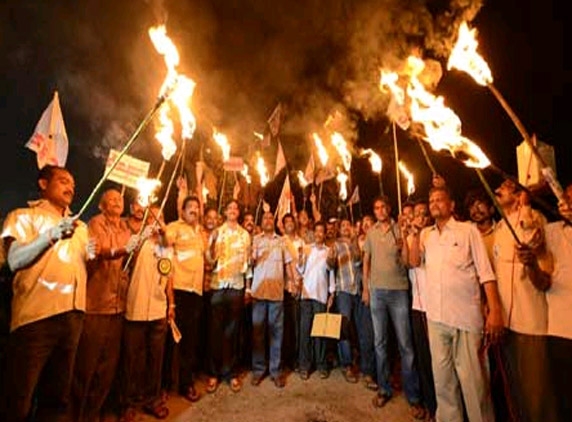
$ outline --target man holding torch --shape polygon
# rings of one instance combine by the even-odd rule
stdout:
[[[25,421],[31,412],[34,391],[38,394],[36,420],[53,422],[69,420],[69,396],[73,369],[86,306],[86,288],[87,274],[85,262],[97,252],[97,244],[88,241],[88,234],[86,225],[69,217],[69,207],[74,197],[75,185],[74,178],[66,168],[47,165],[39,171],[38,183],[42,199],[30,203],[28,207],[12,211],[5,219],[2,235],[10,269],[15,273],[13,283],[14,295],[12,305],[11,332],[9,340],[7,362],[5,406],[4,421]]]

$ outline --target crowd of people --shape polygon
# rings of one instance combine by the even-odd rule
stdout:
[[[215,209],[202,209],[201,201],[180,185],[177,220],[165,223],[160,208],[131,202],[126,216],[122,192],[110,187],[101,194],[98,213],[85,224],[69,215],[76,183],[67,169],[48,165],[39,172],[40,199],[8,214],[4,222],[2,259],[9,269],[12,292],[10,327],[3,373],[2,421],[97,421],[111,408],[124,421],[135,421],[140,410],[161,420],[169,415],[167,396],[175,391],[190,402],[200,400],[202,392],[213,393],[223,384],[238,394],[249,371],[251,385],[258,386],[267,378],[278,388],[285,388],[289,377],[328,379],[331,370],[338,367],[348,383],[361,383],[372,392],[372,406],[384,407],[400,384],[413,419],[444,422],[481,421],[572,421],[572,409],[567,397],[567,380],[572,374],[572,240],[572,184],[558,208],[563,220],[551,222],[530,205],[530,198],[520,185],[505,180],[494,192],[504,218],[496,220],[492,200],[480,191],[468,192],[464,205],[469,221],[460,221],[452,194],[441,178],[436,178],[426,200],[406,204],[393,214],[389,197],[373,199],[373,213],[354,222],[346,218],[323,218],[315,208],[311,219],[306,210],[284,215],[277,223],[274,213],[264,210],[259,227],[253,214],[241,215],[240,205],[234,199],[225,206],[223,218]],[[333,311],[342,315],[339,341],[311,335],[315,314]]]

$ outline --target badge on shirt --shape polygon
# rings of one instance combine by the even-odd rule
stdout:
[[[160,274],[164,276],[168,276],[171,271],[172,267],[172,263],[170,259],[166,258],[160,258],[157,264],[157,268]]]

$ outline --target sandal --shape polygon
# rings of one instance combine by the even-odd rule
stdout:
[[[230,380],[230,390],[236,393],[240,391],[242,386],[241,382],[239,378],[237,378],[235,377]]]
[[[157,403],[151,405],[147,405],[143,407],[144,412],[158,419],[166,419],[169,415],[169,410],[162,402],[158,401]]]
[[[191,402],[195,402],[199,400],[200,396],[200,395],[196,389],[192,385],[187,388],[187,389],[183,395],[184,398]]]
[[[377,383],[376,382],[371,375],[366,375],[363,380],[364,384],[366,388],[373,391],[377,391],[378,387]]]
[[[427,414],[425,409],[419,404],[411,404],[409,408],[409,412],[411,416],[415,419],[419,420],[423,420],[426,418]]]
[[[356,376],[352,370],[351,367],[347,367],[343,373],[346,382],[351,383],[357,383],[358,381],[357,377]]]
[[[210,377],[207,382],[206,391],[211,394],[215,392],[217,390],[219,383],[217,378],[215,377]]]
[[[390,399],[392,397],[385,393],[379,393],[373,398],[372,402],[373,406],[377,408],[383,408]]]

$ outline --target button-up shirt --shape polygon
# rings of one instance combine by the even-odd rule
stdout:
[[[301,299],[312,299],[325,304],[327,303],[328,295],[335,292],[335,282],[330,270],[327,265],[328,246],[320,245],[314,243],[310,246],[303,263],[299,262],[297,265],[299,271],[303,276],[303,282]]]
[[[409,284],[405,267],[401,262],[401,253],[397,246],[397,241],[401,236],[398,226],[392,221],[390,225],[387,229],[383,228],[380,221],[373,225],[367,233],[364,248],[364,252],[370,255],[370,276],[369,284],[370,288],[378,289],[401,290],[409,290]]]
[[[178,220],[168,224],[166,230],[167,244],[172,245],[174,253],[173,262],[173,289],[192,292],[202,296],[203,290],[204,258],[205,246],[204,236],[202,227],[199,224],[194,227],[182,220]]]
[[[284,239],[276,234],[267,235],[263,233],[253,237],[253,253],[255,261],[252,284],[251,289],[253,298],[261,300],[281,301],[283,299],[285,284],[285,265],[292,263],[292,257]]]
[[[551,335],[572,339],[572,227],[561,222],[557,222],[546,225],[546,239],[548,251],[552,254],[554,261],[554,267],[552,275],[552,284],[550,288],[546,293],[546,297],[548,305],[548,334]]]
[[[87,299],[86,306],[86,314],[105,314],[109,315],[123,313],[125,309],[125,303],[128,284],[128,276],[123,270],[123,256],[111,258],[99,258],[88,263]],[[102,214],[93,217],[88,224],[89,236],[103,249],[107,250],[124,248],[129,240],[131,233],[124,220],[112,222]]]
[[[440,231],[436,225],[424,229],[421,233],[420,245],[427,276],[426,303],[427,318],[432,321],[439,322],[454,328],[474,332],[481,332],[483,327],[483,316],[481,310],[480,284],[486,282],[493,281],[495,277],[487,255],[486,248],[479,231],[469,222],[458,222],[451,217]]]
[[[499,295],[502,307],[505,326],[518,333],[533,335],[545,335],[548,327],[548,313],[545,293],[535,288],[524,267],[516,255],[515,241],[504,221],[500,221],[496,226],[493,251],[494,259],[494,267],[497,275]],[[529,229],[524,229],[522,224],[524,212],[517,211],[506,215],[520,240],[526,243],[530,233]],[[544,233],[545,218],[539,213],[534,211],[531,217],[537,222],[533,224]]]
[[[216,264],[212,274],[211,285],[211,289],[216,290],[230,288],[239,290],[244,288],[244,276],[248,269],[249,253],[251,241],[250,236],[246,230],[238,225],[232,229],[226,222],[218,228],[218,235],[215,244],[215,256]]]
[[[11,332],[21,326],[72,310],[85,311],[87,273],[86,269],[88,233],[85,223],[80,222],[71,237],[59,240],[42,254],[29,266],[16,271],[13,281],[13,290]],[[18,209],[8,214],[3,227],[2,238],[12,238],[20,244],[29,243],[58,224],[63,216],[46,200],[30,202],[29,208]]]
[[[172,259],[172,249],[161,246],[154,238],[150,238],[145,241],[141,247],[136,260],[132,274],[127,296],[127,303],[125,315],[126,319],[132,321],[152,321],[166,318],[167,312],[167,297],[166,290],[168,277],[159,273],[158,268],[159,259],[163,258]]]
[[[359,248],[357,245],[347,240],[339,239],[334,245],[336,257],[335,268],[335,277],[336,291],[348,293],[354,295],[358,293],[357,278],[358,268],[361,262]]]

